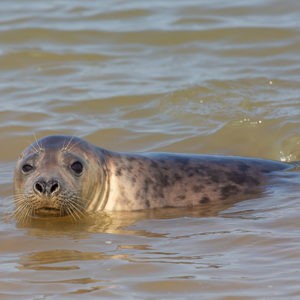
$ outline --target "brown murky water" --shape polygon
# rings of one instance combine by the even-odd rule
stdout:
[[[258,198],[230,205],[206,206],[196,209],[165,210],[92,216],[87,220],[77,224],[60,220],[38,220],[25,227],[20,227],[8,216],[12,210],[11,187],[14,163],[20,151],[37,137],[52,133],[75,134],[105,148],[123,151],[168,151],[256,156],[286,161],[300,160],[300,21],[300,2],[267,0],[255,1],[137,1],[60,1],[14,0],[1,2],[0,21],[0,186],[0,299],[97,299],[101,298],[145,299],[300,299],[300,174],[292,171],[276,181]]]

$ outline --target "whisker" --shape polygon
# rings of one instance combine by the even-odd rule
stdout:
[[[66,151],[71,151],[71,148],[70,147],[72,142],[75,137],[76,136],[71,136],[68,142],[66,142],[68,140],[65,140],[62,150],[63,151],[68,152]],[[66,143],[66,145],[64,144]]]
[[[11,207],[14,207],[14,212],[12,215],[17,221],[19,223],[25,223],[33,217],[39,213],[35,213],[36,208],[41,207],[41,203],[42,199],[37,198],[34,193],[17,193],[19,194],[12,195],[6,198],[12,200],[10,204]],[[53,203],[53,207],[55,207],[59,210],[56,216],[64,217],[62,216],[70,216],[72,220],[77,221],[81,219],[85,216],[85,205],[82,198],[77,195],[75,191],[74,193],[68,191],[63,193],[52,199]]]
[[[37,154],[38,153],[41,152],[39,150],[39,146],[37,138],[35,133],[33,133],[34,138],[35,140],[35,144],[33,143],[32,142],[31,146],[34,150]],[[36,143],[37,147],[35,145]]]
[[[74,203],[70,202],[68,203],[69,205],[68,207],[72,213],[72,215],[74,215],[77,219],[81,219],[81,218],[83,215],[81,211]]]
[[[74,215],[73,211],[70,206],[66,206],[65,208],[67,213],[67,215],[71,216],[74,221],[77,221],[75,214]]]
[[[37,149],[33,143],[31,146],[38,155],[39,152],[38,147]]]
[[[68,150],[68,151],[72,151],[73,148],[78,145],[82,143],[82,141],[80,140],[76,142],[71,144]]]
[[[61,149],[59,150],[62,152],[64,152],[66,148],[66,145],[67,139],[64,139],[64,141]]]
[[[13,198],[14,209],[14,213],[12,215],[17,221],[19,223],[24,223],[28,220],[29,220],[32,215],[33,217],[34,210],[33,203],[32,203],[34,198],[33,195],[28,195],[20,193],[10,197],[11,199]]]
[[[40,144],[38,139],[37,138],[35,132],[34,135],[35,141],[37,145],[39,151],[37,152],[41,152],[44,151],[44,150],[41,144]]]
[[[64,205],[67,209],[68,207],[68,212],[72,215],[73,219],[75,216],[77,219],[81,219],[85,215],[84,210],[84,205],[81,204],[82,199],[73,195],[73,197],[69,197],[67,201],[64,201]]]

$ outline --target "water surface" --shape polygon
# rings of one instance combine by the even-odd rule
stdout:
[[[92,299],[106,298],[143,299],[242,299],[298,299],[300,295],[300,233],[299,173],[291,171],[274,182],[257,198],[230,205],[203,206],[197,209],[176,209],[91,216],[89,221],[76,224],[60,220],[38,220],[29,226],[19,226],[8,216],[12,209],[12,176],[15,161],[21,151],[38,137],[50,134],[75,134],[105,148],[120,151],[165,151],[253,156],[286,161],[300,160],[300,84],[300,28],[299,24],[300,4],[296,1],[182,1],[52,1],[48,2],[15,0],[1,2],[0,21],[0,145],[0,295],[1,299],[75,299],[81,297]]]

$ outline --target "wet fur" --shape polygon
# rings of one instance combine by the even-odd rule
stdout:
[[[17,219],[22,220],[36,216],[64,216],[69,215],[75,219],[79,219],[87,212],[92,212],[102,210],[135,210],[165,207],[191,207],[217,201],[236,200],[241,200],[261,191],[263,184],[267,182],[268,175],[273,172],[292,168],[291,164],[268,160],[251,158],[165,153],[121,153],[109,151],[95,146],[77,137],[63,136],[49,136],[37,141],[24,150],[16,165],[14,178],[16,213]],[[49,197],[39,195],[33,191],[33,185],[37,178],[41,178],[58,180],[62,190],[56,195]],[[84,173],[80,176],[76,176],[71,172],[69,167],[70,163],[76,159],[80,160],[84,166]],[[29,174],[22,173],[22,166],[27,162],[34,165],[34,171]]]

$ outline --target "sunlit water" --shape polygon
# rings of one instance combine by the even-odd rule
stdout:
[[[28,226],[18,226],[10,215],[13,210],[11,185],[14,163],[20,152],[37,137],[54,133],[78,135],[102,147],[119,151],[165,151],[253,156],[288,161],[300,160],[300,84],[300,2],[294,1],[150,1],[20,1],[1,1],[0,20],[0,141],[1,146],[0,179],[0,299],[75,299],[84,297],[89,299],[110,298],[137,299],[298,299],[300,295],[300,224],[299,173],[290,172],[274,180],[258,198],[230,205],[221,204],[193,209],[176,209],[91,216],[80,224],[64,220],[36,220]]]

